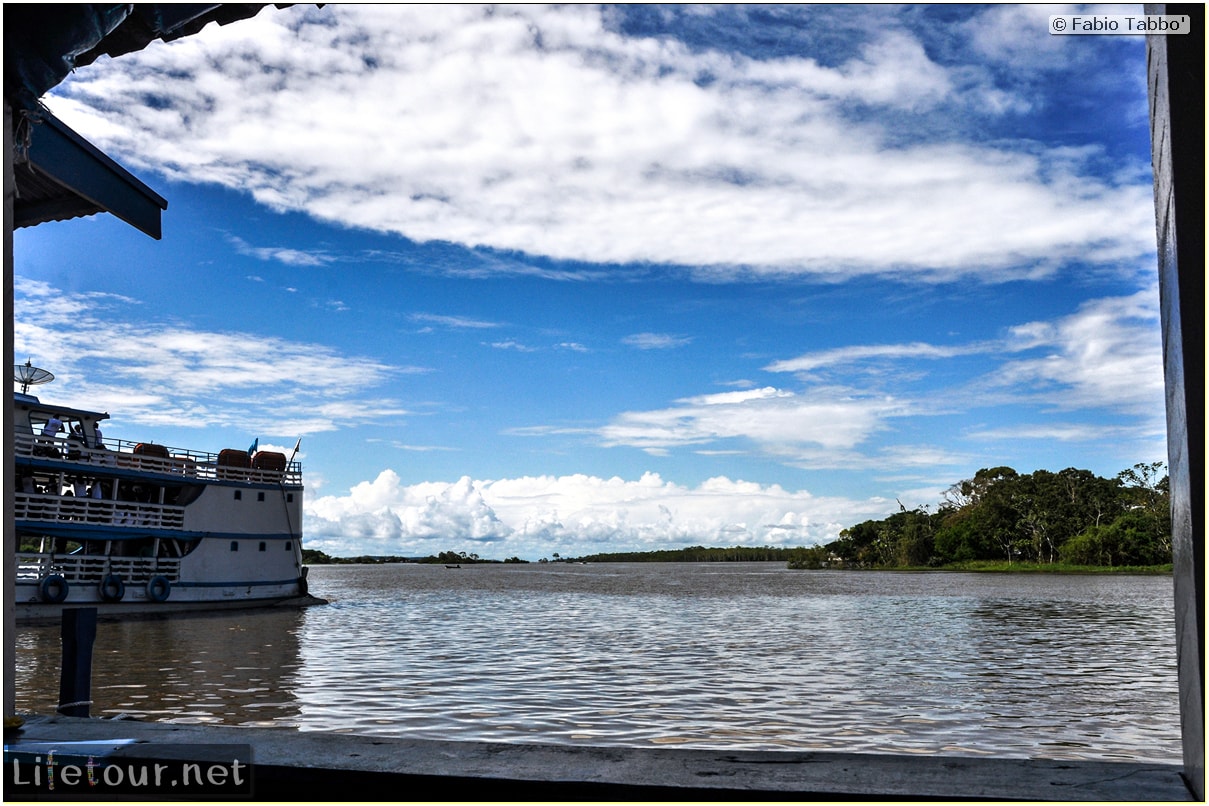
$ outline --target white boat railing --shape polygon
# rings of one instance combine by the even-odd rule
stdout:
[[[173,448],[163,448],[169,456],[160,456],[145,452],[147,445],[126,440],[103,439],[102,447],[90,448],[73,439],[54,438],[18,431],[15,437],[15,455],[26,457],[42,457],[90,467],[113,467],[206,480],[230,480],[273,484],[302,485],[301,464],[293,460],[285,470],[250,467],[236,467],[220,464],[218,454]]]
[[[120,574],[125,582],[144,582],[155,576],[164,576],[172,583],[179,579],[180,560],[176,558],[136,557],[123,557],[92,555],[77,555],[30,553],[17,553],[16,558],[16,580],[21,581],[36,581],[52,574],[60,574],[67,582],[98,582],[111,573]]]
[[[184,530],[185,507],[149,503],[96,499],[87,497],[65,496],[18,492],[15,496],[13,516],[16,520],[65,522],[71,521],[89,524],[140,527],[171,530]]]

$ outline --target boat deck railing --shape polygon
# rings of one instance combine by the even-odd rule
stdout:
[[[173,583],[179,579],[180,558],[148,557],[126,557],[78,554],[17,553],[16,558],[16,580],[26,582],[39,580],[53,574],[61,575],[66,581],[76,583],[99,582],[110,573],[119,574],[126,582],[139,582],[148,580],[154,576],[163,576]]]
[[[19,457],[42,457],[92,468],[113,467],[202,480],[244,481],[258,483],[302,485],[301,463],[291,460],[285,470],[250,467],[236,467],[220,464],[218,454],[174,448],[165,448],[169,456],[160,456],[144,452],[146,444],[120,439],[104,439],[101,447],[90,448],[73,439],[53,438],[19,431],[15,438],[15,454]]]
[[[13,513],[14,520],[63,522],[75,522],[92,525],[109,525],[171,530],[184,530],[185,507],[163,504],[111,500],[69,495],[55,495],[40,493],[16,492]]]

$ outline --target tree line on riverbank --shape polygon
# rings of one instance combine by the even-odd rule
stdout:
[[[862,522],[842,531],[839,539],[823,546],[799,550],[789,562],[792,568],[842,567],[881,568],[946,567],[995,560],[1009,567],[1015,564],[1115,567],[1151,567],[1171,564],[1171,535],[1169,484],[1163,462],[1137,464],[1109,479],[1073,467],[1054,473],[1043,469],[1024,475],[1007,466],[980,469],[973,478],[953,484],[935,509],[925,506],[900,510],[887,518]]]
[[[319,550],[302,548],[302,557],[304,564],[311,565],[336,564],[390,564],[405,563],[428,564],[441,564],[516,563],[524,563],[529,562],[518,557],[513,557],[502,560],[486,559],[472,553],[448,551],[424,557],[406,557],[394,555],[361,555],[353,557],[333,557]]]
[[[804,549],[799,548],[751,547],[738,546],[730,547],[714,547],[692,546],[687,548],[632,552],[600,553],[578,558],[568,558],[564,561],[577,562],[746,562],[789,561]],[[555,554],[556,561],[560,555]]]

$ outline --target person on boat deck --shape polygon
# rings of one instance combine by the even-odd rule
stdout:
[[[54,438],[60,432],[64,430],[63,424],[59,414],[51,414],[42,431],[42,436]]]
[[[54,441],[58,433],[64,430],[60,415],[56,413],[51,415],[44,426],[38,439],[34,451],[35,455],[48,456],[56,456],[59,452],[54,445]]]
[[[77,460],[81,457],[82,451],[85,445],[85,439],[80,425],[78,423],[72,426],[70,434],[67,439],[68,451],[67,455],[69,460]]]

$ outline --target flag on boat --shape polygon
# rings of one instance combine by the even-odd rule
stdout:
[[[258,436],[250,446],[248,450],[249,456],[255,454],[258,448]]]
[[[300,448],[301,441],[301,437],[299,437],[294,448],[289,460],[291,463],[294,459]]]

